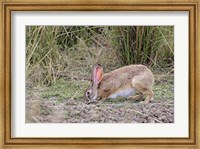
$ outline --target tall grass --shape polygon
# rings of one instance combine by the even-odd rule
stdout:
[[[118,33],[120,37],[119,36],[120,50],[122,51],[124,59],[125,64],[145,64],[152,67],[159,68],[173,67],[174,57],[174,34],[173,27],[171,26],[139,26],[135,27],[133,26],[130,26],[126,27],[121,27],[117,28],[119,29]]]
[[[26,28],[26,79],[28,85],[39,84],[45,84],[49,85],[57,80],[61,77],[65,77],[82,79],[88,78],[91,66],[96,63],[100,63],[106,68],[105,71],[114,69],[124,65],[133,64],[142,64],[164,71],[168,68],[173,69],[174,57],[174,31],[172,26],[100,26],[28,26]]]

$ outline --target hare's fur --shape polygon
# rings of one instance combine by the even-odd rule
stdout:
[[[140,65],[131,65],[127,66],[117,69],[105,74],[103,74],[103,69],[100,65],[96,65],[93,71],[92,81],[92,85],[89,88],[91,95],[91,97],[89,95],[85,97],[87,97],[90,102],[90,100],[92,96],[92,100],[97,99],[104,100],[108,98],[115,98],[118,96],[120,96],[134,98],[134,99],[142,96],[142,95],[146,96],[145,103],[147,103],[151,100],[153,100],[153,94],[152,87],[154,83],[154,77],[152,73],[146,66]],[[136,91],[140,93],[141,94],[134,97],[130,95],[134,95]]]

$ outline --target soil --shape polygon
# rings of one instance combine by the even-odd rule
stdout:
[[[84,99],[66,99],[62,102],[58,101],[56,97],[52,97],[47,100],[38,100],[35,98],[30,97],[32,96],[27,96],[26,101],[26,122],[29,123],[174,123],[174,105],[173,100],[158,99],[151,102],[147,104],[140,102],[142,101],[124,100],[112,101],[108,100],[98,104],[85,104]]]

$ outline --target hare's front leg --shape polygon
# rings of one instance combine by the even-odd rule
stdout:
[[[136,95],[128,97],[128,99],[139,100],[143,97],[143,94],[141,93],[138,94],[140,95]]]

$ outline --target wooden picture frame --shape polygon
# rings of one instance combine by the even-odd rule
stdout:
[[[0,68],[1,77],[0,94],[1,100],[0,107],[1,111],[0,122],[0,129],[1,147],[6,148],[29,148],[46,148],[47,146],[50,148],[62,148],[66,147],[73,148],[88,148],[89,146],[92,148],[155,148],[180,148],[195,149],[200,148],[200,126],[199,128],[200,120],[200,95],[199,91],[200,79],[199,80],[200,72],[200,42],[198,41],[200,38],[200,23],[199,18],[200,6],[200,1],[198,0],[191,1],[187,0],[164,1],[160,0],[141,0],[143,1],[135,0],[117,0],[103,1],[99,0],[89,1],[88,0],[84,1],[79,0],[75,1],[67,1],[61,0],[57,1],[49,0],[45,0],[39,1],[35,0],[31,1],[21,0],[1,0],[1,10],[2,14],[1,17],[0,40],[1,44],[0,59],[1,63]],[[72,138],[11,138],[11,88],[12,90],[11,81],[11,12],[14,11],[85,11],[189,11],[189,129],[189,138],[83,138],[85,139],[79,138],[74,139]]]

